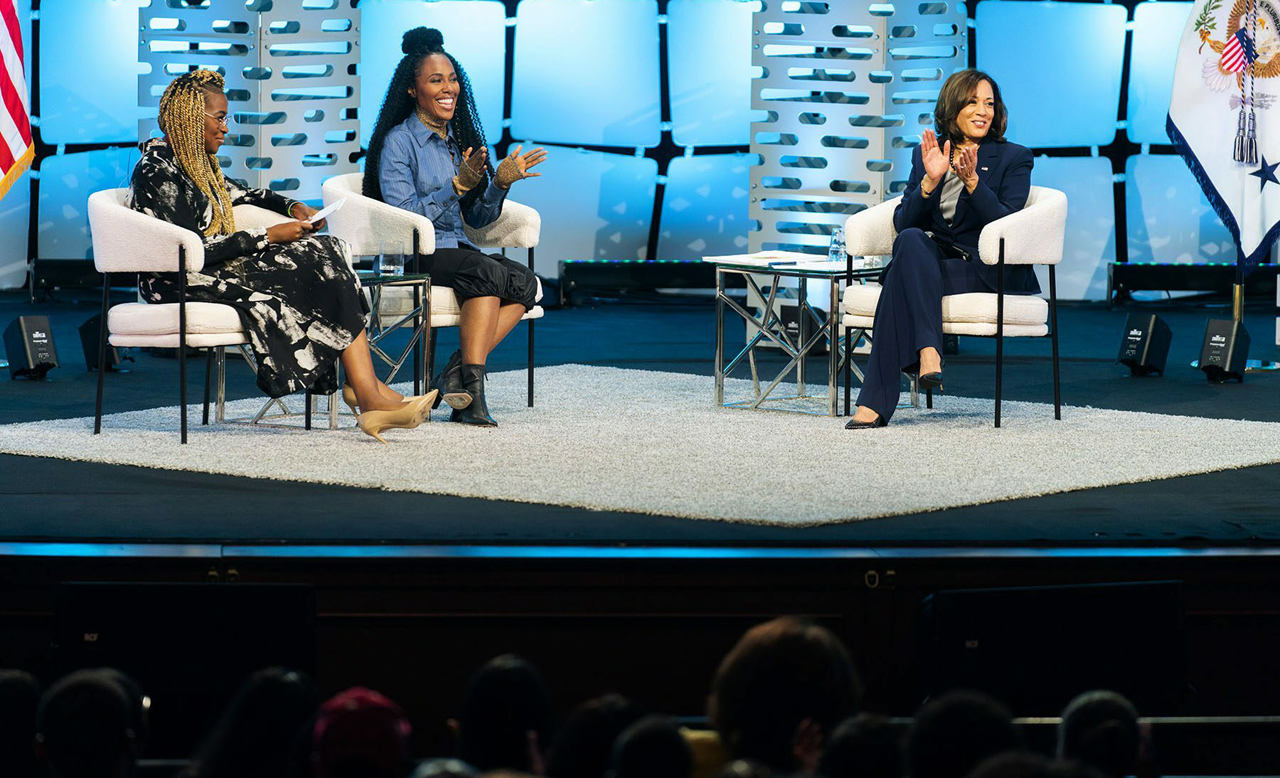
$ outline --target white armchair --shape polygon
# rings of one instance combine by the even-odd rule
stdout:
[[[412,248],[414,257],[432,253],[435,249],[434,228],[430,220],[421,215],[363,196],[362,172],[329,177],[321,186],[325,206],[346,197],[344,206],[328,218],[330,233],[349,242],[355,255],[376,255],[381,243],[390,240]],[[540,217],[535,209],[508,199],[504,203],[499,219],[483,228],[464,227],[468,239],[476,246],[482,248],[524,248],[528,250],[528,267],[534,270],[534,250],[540,238]],[[444,327],[460,326],[461,308],[452,288],[431,284],[426,318],[429,332],[427,360],[428,374],[434,374],[437,330]],[[528,323],[527,404],[534,407],[534,320],[544,317],[542,306],[536,306],[521,318]],[[383,305],[402,303],[388,289],[383,298]],[[542,288],[539,280],[536,300],[542,300]]]
[[[96,270],[103,273],[104,289],[98,365],[104,365],[107,344],[117,347],[177,348],[179,355],[181,442],[187,443],[186,347],[210,349],[206,365],[203,423],[208,425],[210,396],[210,374],[216,354],[218,422],[224,419],[225,379],[225,347],[248,344],[237,310],[224,304],[186,301],[186,271],[198,271],[204,267],[203,241],[196,233],[136,211],[126,206],[127,188],[98,191],[88,198],[88,212]],[[179,303],[162,304],[130,303],[109,306],[112,273],[170,272],[179,274]],[[268,227],[288,218],[255,206],[243,205],[235,207],[236,224],[243,227]],[[100,366],[97,385],[94,434],[100,434],[105,372]]]
[[[1068,198],[1059,190],[1032,186],[1025,208],[987,225],[979,235],[979,254],[982,262],[999,267],[997,293],[969,293],[942,297],[943,333],[996,338],[995,426],[1000,427],[1003,337],[1051,337],[1055,419],[1061,419],[1055,268],[1062,260]],[[890,256],[896,233],[892,219],[899,197],[849,216],[845,225],[846,250],[850,256]],[[846,289],[842,305],[847,353],[851,353],[852,330],[872,331],[880,290],[877,284],[851,285]],[[1004,294],[1005,265],[1048,265],[1049,297]],[[850,361],[845,362],[845,410],[850,412]],[[928,407],[932,407],[931,392],[927,393]]]

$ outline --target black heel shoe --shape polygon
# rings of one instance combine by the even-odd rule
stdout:
[[[460,349],[453,353],[442,370],[432,381],[432,386],[440,391],[435,400],[432,409],[438,407],[442,400],[455,410],[466,408],[472,401],[472,397],[463,384],[461,373],[462,362]]]
[[[874,421],[867,422],[857,421],[852,419],[845,424],[845,429],[854,430],[887,427],[889,422],[882,416],[878,416]]]
[[[451,415],[450,421],[481,427],[498,427],[497,423],[490,415],[485,397],[484,384],[486,371],[484,365],[461,365],[460,372],[462,383],[471,399],[467,406],[461,409],[455,408]]]
[[[923,390],[931,390],[936,389],[942,392],[943,388],[943,380],[941,371],[926,373],[918,376],[918,387]]]

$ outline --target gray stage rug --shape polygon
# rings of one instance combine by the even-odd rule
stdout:
[[[386,447],[352,428],[336,431],[199,425],[199,408],[193,406],[190,444],[178,445],[178,407],[108,415],[102,436],[93,437],[91,417],[0,426],[0,452],[169,469],[776,525],[805,526],[888,516],[1269,463],[1280,462],[1280,424],[1184,417],[1070,407],[1056,423],[1049,405],[1007,401],[1003,429],[991,427],[992,401],[940,395],[933,410],[900,410],[888,428],[855,432],[843,430],[844,419],[715,408],[710,377],[564,364],[537,370],[537,408],[525,408],[523,370],[493,375],[488,390],[498,429],[474,429],[447,423],[446,407],[417,430],[389,432]],[[245,399],[228,405],[233,414],[253,413],[262,401]],[[735,380],[729,388],[742,393],[750,384]]]

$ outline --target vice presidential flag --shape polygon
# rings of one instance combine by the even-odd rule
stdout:
[[[14,0],[0,0],[0,98],[4,104],[0,108],[0,191],[1,198],[30,165],[35,154],[30,123],[21,32]]]
[[[1195,0],[1177,55],[1172,97],[1166,124],[1169,137],[1201,185],[1206,196],[1237,242],[1239,262],[1246,273],[1267,258],[1280,230],[1280,103],[1280,17],[1275,0]]]

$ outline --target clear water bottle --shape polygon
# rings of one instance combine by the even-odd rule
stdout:
[[[846,257],[845,252],[845,242],[843,230],[842,226],[835,226],[832,231],[828,254],[829,261],[845,261]]]

